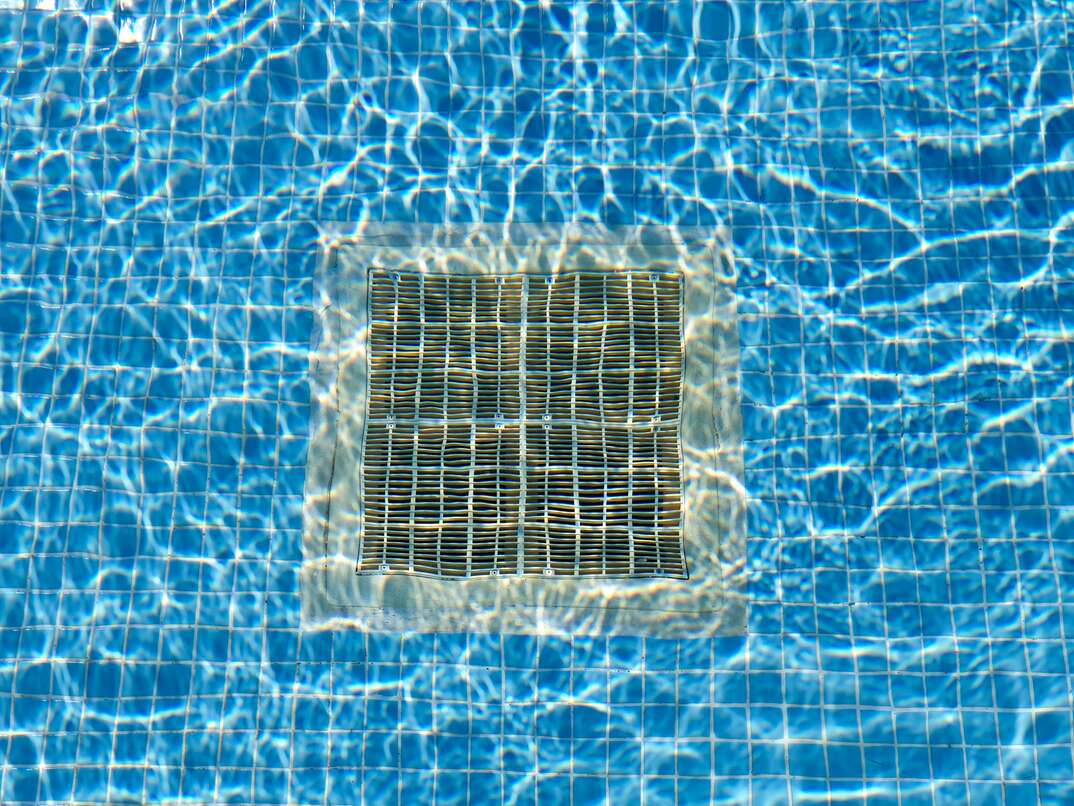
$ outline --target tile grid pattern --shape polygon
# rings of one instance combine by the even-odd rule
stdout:
[[[333,803],[384,797],[417,802],[518,798],[519,802],[784,802],[793,797],[878,803],[1063,803],[1074,799],[1071,751],[1072,411],[1070,187],[1072,28],[1067,4],[1046,2],[635,2],[566,7],[524,3],[273,2],[104,4],[86,0],[87,13],[0,13],[0,239],[0,614],[0,800],[10,803],[166,800]],[[682,642],[300,633],[297,622],[307,363],[318,221],[491,219],[510,214],[517,220],[729,224],[739,274],[752,600],[749,638]]]

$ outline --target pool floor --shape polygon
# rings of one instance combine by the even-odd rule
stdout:
[[[598,4],[242,0],[215,3],[6,0],[0,7],[0,793],[3,803],[165,801],[265,803],[692,803],[1046,804],[1074,802],[1074,639],[1074,354],[1074,31],[1069,4],[1044,0],[849,2],[634,0]],[[324,228],[371,222],[508,221],[726,227],[737,275],[748,529],[749,628],[746,637],[675,640],[301,630],[302,491],[307,467],[313,281]]]

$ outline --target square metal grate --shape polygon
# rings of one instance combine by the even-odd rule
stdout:
[[[449,578],[515,574],[559,576],[687,577],[682,537],[682,475],[680,421],[683,363],[681,274],[631,271],[509,276],[403,273],[377,268],[369,272],[368,407],[363,445],[361,491],[364,522],[357,567],[358,572],[400,571]]]

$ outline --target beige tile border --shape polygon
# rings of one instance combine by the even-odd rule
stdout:
[[[322,230],[322,260],[317,279],[318,314],[311,363],[311,426],[305,494],[302,584],[303,626],[354,626],[368,630],[651,635],[674,638],[745,632],[745,500],[738,372],[738,339],[733,268],[720,232],[643,227],[607,228],[594,225],[447,225],[369,224],[346,230]],[[444,580],[398,572],[383,575],[355,574],[362,521],[359,496],[360,451],[366,395],[366,279],[369,266],[395,268],[402,272],[509,274],[636,270],[677,271],[683,275],[685,365],[681,433],[684,468],[684,531],[689,579],[582,579],[506,575],[465,580]]]

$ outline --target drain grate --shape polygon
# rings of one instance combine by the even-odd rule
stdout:
[[[614,272],[506,276],[405,273],[373,268],[369,273],[368,408],[362,458],[363,531],[357,566],[359,572],[401,571],[445,577],[504,575],[687,577],[682,538],[682,480],[679,424],[682,381],[682,278],[678,273]]]

